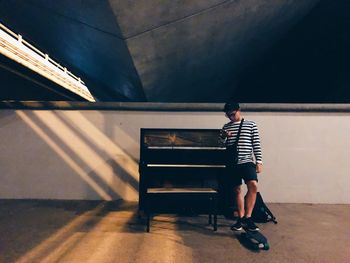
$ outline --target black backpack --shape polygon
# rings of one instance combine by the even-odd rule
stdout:
[[[264,202],[260,193],[261,192],[257,192],[256,200],[255,205],[253,209],[252,216],[253,221],[257,223],[264,223],[272,221],[273,222],[277,225],[277,221],[275,217],[269,209]]]

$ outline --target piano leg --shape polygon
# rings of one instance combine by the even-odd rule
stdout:
[[[218,206],[217,202],[217,199],[216,194],[213,201],[214,205],[213,203],[214,207],[213,205],[214,220],[214,231],[217,231],[217,204]]]
[[[150,232],[150,216],[151,215],[147,214],[147,220],[146,218],[147,222],[147,232]]]
[[[208,224],[211,225],[212,225],[212,218],[213,204],[213,200],[211,196],[209,199],[209,213]]]
[[[146,194],[145,202],[145,206],[146,220],[146,231],[149,232],[150,232],[150,209],[149,198]]]
[[[217,201],[216,194],[215,196],[211,196],[209,199],[209,217],[208,224],[213,226],[214,231],[217,231]],[[212,224],[212,217],[214,214],[214,224]]]

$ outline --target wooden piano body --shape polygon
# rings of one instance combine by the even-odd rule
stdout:
[[[144,211],[169,212],[173,213],[180,212],[184,209],[189,208],[194,211],[200,213],[204,212],[210,215],[214,210],[208,211],[209,206],[217,204],[212,204],[208,205],[201,197],[215,198],[215,202],[219,201],[216,198],[220,184],[220,177],[224,176],[225,166],[225,160],[226,148],[219,143],[219,129],[141,129],[140,148],[140,161],[139,166],[140,174],[139,197],[139,209]],[[216,229],[216,214],[214,215],[215,224],[214,228]]]

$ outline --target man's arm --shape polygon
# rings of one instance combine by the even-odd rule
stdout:
[[[252,130],[252,140],[253,150],[256,160],[256,172],[259,173],[262,171],[262,163],[263,165],[262,158],[261,144],[260,141],[259,132],[257,127],[255,123],[254,124]]]
[[[224,125],[220,131],[219,136],[219,141],[220,145],[224,146],[226,143],[228,136],[229,138],[228,132],[226,128],[226,125]]]

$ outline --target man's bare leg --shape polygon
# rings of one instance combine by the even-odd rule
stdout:
[[[241,192],[241,186],[236,186],[234,189],[235,194],[238,213],[239,218],[237,219],[236,223],[231,226],[231,230],[235,231],[239,231],[242,230],[242,225],[244,214],[244,200],[243,196]]]
[[[237,205],[238,212],[238,216],[241,218],[243,217],[245,213],[244,210],[245,210],[244,207],[244,199],[242,195],[241,188],[241,186],[236,186],[234,190],[235,192],[236,201]]]
[[[248,180],[247,185],[248,191],[245,198],[246,206],[246,210],[245,215],[247,218],[251,217],[253,209],[255,204],[257,192],[257,181],[253,180],[249,181]]]

